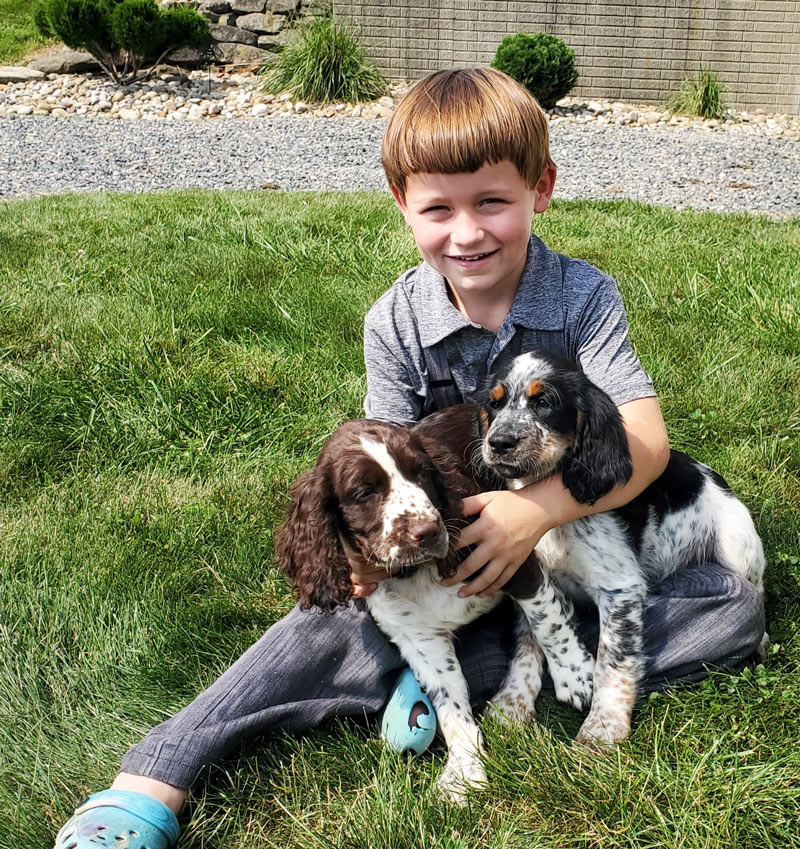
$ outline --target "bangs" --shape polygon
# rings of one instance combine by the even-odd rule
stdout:
[[[418,173],[473,173],[484,165],[509,160],[514,164],[528,188],[534,188],[549,158],[549,146],[547,117],[533,96],[521,85],[506,75],[491,69],[460,69],[438,72],[424,79],[408,93],[398,106],[387,127],[382,144],[382,162],[389,184],[404,196],[407,176]]]

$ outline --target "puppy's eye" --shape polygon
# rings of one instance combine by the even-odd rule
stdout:
[[[375,488],[367,487],[363,487],[350,493],[350,500],[359,503],[363,503],[369,500],[376,494]]]
[[[492,410],[499,410],[503,405],[503,403],[506,399],[506,390],[502,383],[498,383],[489,394],[488,405]]]
[[[506,394],[506,389],[502,383],[498,383],[489,391],[487,402],[489,408],[496,410],[500,408],[505,400]]]
[[[551,412],[554,408],[554,404],[550,398],[539,398],[533,399],[533,406],[537,412],[543,414]]]

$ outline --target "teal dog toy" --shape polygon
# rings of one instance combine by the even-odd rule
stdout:
[[[175,814],[164,804],[148,795],[131,791],[106,790],[94,794],[83,802],[59,832],[55,844],[55,849],[98,849],[101,845],[111,849],[116,846],[131,849],[172,849],[177,843],[180,828]]]
[[[381,736],[398,753],[410,752],[420,755],[429,747],[436,734],[437,722],[434,708],[416,680],[410,668],[406,668],[399,676],[390,694],[381,719]]]

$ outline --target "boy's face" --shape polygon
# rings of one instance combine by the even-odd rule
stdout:
[[[413,234],[421,256],[447,279],[461,302],[489,296],[513,300],[526,259],[533,212],[544,212],[548,206],[555,179],[555,165],[548,165],[534,190],[528,188],[513,163],[505,160],[495,164],[485,164],[477,172],[452,174],[432,173],[411,174],[407,179],[404,199],[393,189],[396,201]]]

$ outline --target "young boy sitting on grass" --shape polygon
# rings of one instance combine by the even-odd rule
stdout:
[[[370,310],[365,322],[366,415],[408,425],[442,405],[475,400],[489,373],[517,352],[541,348],[573,358],[618,405],[628,436],[634,472],[631,479],[592,506],[578,504],[555,477],[516,491],[491,492],[464,500],[464,513],[481,515],[461,535],[461,544],[475,546],[448,585],[484,569],[460,594],[491,593],[503,587],[546,531],[581,516],[625,505],[661,473],[668,458],[668,441],[657,398],[629,343],[624,309],[614,281],[582,260],[562,260],[531,233],[532,216],[548,209],[557,173],[549,154],[547,118],[532,96],[519,84],[495,70],[438,71],[418,84],[399,105],[386,130],[381,156],[391,191],[425,262],[403,274]],[[329,616],[295,609],[273,627],[206,691],[126,753],[112,789],[91,796],[59,834],[58,849],[93,845],[92,836],[126,834],[134,848],[165,849],[178,841],[177,815],[196,776],[204,767],[236,752],[244,741],[273,731],[298,732],[331,717],[380,712],[403,663],[397,649],[381,634],[359,600]],[[729,666],[750,656],[765,631],[761,597],[751,585],[712,563],[701,563],[679,572],[654,589],[646,623],[648,658],[643,690],[659,689],[671,682],[703,677],[706,665]],[[474,707],[479,708],[498,690],[507,668],[505,621],[491,614],[465,628],[457,645]],[[352,560],[355,597],[366,596],[386,574]],[[596,611],[579,622],[588,645],[596,639]]]

